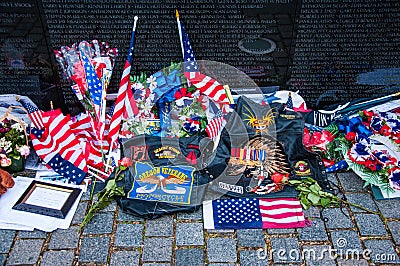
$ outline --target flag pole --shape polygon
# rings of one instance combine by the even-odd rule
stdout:
[[[176,10],[176,15],[178,27],[179,34],[181,46],[182,56],[184,56],[184,45],[182,39],[183,41],[182,37],[181,24],[180,26],[179,13],[177,9]]]

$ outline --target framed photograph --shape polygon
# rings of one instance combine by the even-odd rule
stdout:
[[[20,198],[13,207],[13,209],[23,211],[30,212],[53,217],[60,218],[65,218],[71,207],[74,203],[81,192],[81,188],[74,188],[61,185],[52,184],[35,180],[32,181],[32,182]]]

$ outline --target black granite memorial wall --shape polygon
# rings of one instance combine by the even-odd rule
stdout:
[[[94,39],[109,42],[110,46],[120,48],[111,84],[111,91],[117,91],[119,81],[128,47],[134,15],[140,16],[136,33],[135,56],[132,73],[137,74],[144,72],[149,75],[174,62],[182,60],[178,31],[175,16],[175,8],[179,10],[197,59],[223,62],[239,69],[246,73],[261,87],[277,85],[282,89],[288,88],[298,90],[310,106],[322,107],[338,100],[346,100],[369,96],[379,97],[396,91],[400,82],[398,77],[400,28],[400,3],[396,0],[373,1],[368,0],[258,0],[249,2],[242,0],[153,0],[139,1],[117,0],[20,0],[1,2],[0,47],[0,93],[16,92],[30,96],[36,102],[57,95],[74,111],[80,108],[68,84],[57,81],[59,73],[55,72],[53,49],[85,40],[90,41]]]

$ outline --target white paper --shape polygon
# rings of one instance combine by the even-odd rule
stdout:
[[[0,199],[0,225],[6,223],[7,225],[14,224],[31,228],[35,228],[43,231],[50,232],[55,230],[58,228],[67,229],[70,225],[79,203],[82,193],[78,196],[75,202],[70,209],[67,216],[63,219],[17,210],[13,210],[12,208],[31,183],[34,179],[20,176],[14,179],[15,183],[14,187],[8,190]],[[81,186],[68,184],[64,184],[65,186],[72,187],[77,187],[81,188]],[[56,182],[47,182],[53,184],[59,184]]]
[[[33,190],[29,197],[28,197],[24,203],[33,205],[40,206],[52,209],[61,210],[71,193],[64,191],[56,190],[38,186],[36,186]]]

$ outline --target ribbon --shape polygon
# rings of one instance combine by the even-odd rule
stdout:
[[[350,132],[356,132],[360,138],[367,138],[373,134],[373,132],[366,127],[362,122],[362,121],[361,117],[355,117],[353,118],[339,121],[338,126],[339,131],[344,133],[347,134]]]

